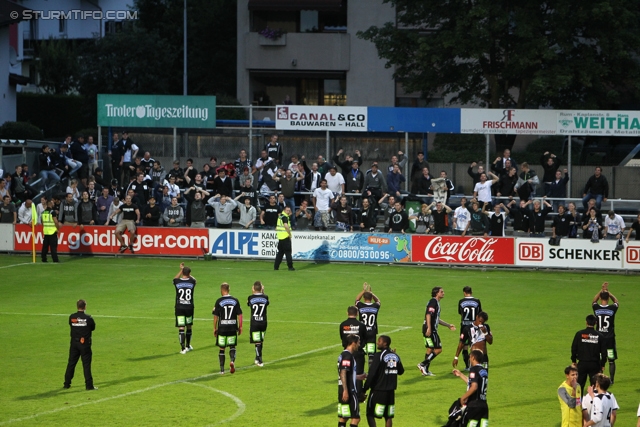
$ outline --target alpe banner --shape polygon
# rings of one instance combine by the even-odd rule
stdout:
[[[330,261],[367,262],[381,262],[385,263],[402,262],[410,262],[411,256],[411,240],[410,235],[374,233],[301,232],[293,232],[292,257],[299,260]],[[277,253],[278,240],[275,231],[259,230],[222,230],[210,229],[209,234],[210,248],[212,255],[219,257],[262,259],[274,259]]]
[[[97,99],[98,121],[98,126],[110,126],[146,128],[216,128],[216,96],[145,95],[99,94]]]

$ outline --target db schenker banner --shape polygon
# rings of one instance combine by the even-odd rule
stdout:
[[[488,265],[514,265],[514,239],[507,237],[484,237],[478,236],[466,237],[446,235],[414,235],[412,238],[413,248],[412,261],[418,263],[450,263]]]
[[[173,255],[202,256],[208,245],[208,229],[139,227],[137,231],[138,237],[133,245],[136,254],[145,255]],[[110,254],[117,253],[120,246],[115,236],[115,226],[85,226],[81,231],[80,226],[63,226],[58,233],[58,253],[98,254]],[[31,226],[20,224],[15,226],[14,237],[14,250],[19,251],[32,251],[32,239]],[[43,239],[42,228],[39,224],[36,228],[36,251],[41,252]],[[128,239],[128,232],[125,237]]]
[[[561,239],[559,246],[548,245],[548,239],[524,238],[516,238],[516,265],[532,267],[552,267],[598,269],[619,269],[623,266],[622,262],[623,252],[615,250],[616,240],[602,240],[598,243],[591,243],[589,239]]]
[[[363,233],[305,232],[294,232],[292,236],[292,255],[294,259],[303,260],[366,262],[380,262],[384,263],[399,262],[410,262],[411,248],[411,240],[409,235],[376,233],[375,234]],[[228,230],[210,229],[211,254],[218,257],[262,259],[274,259],[277,253],[278,239],[275,231],[253,230]]]
[[[98,116],[98,126],[111,126],[149,128],[216,128],[216,96],[138,95],[115,95],[99,94],[97,102]]]

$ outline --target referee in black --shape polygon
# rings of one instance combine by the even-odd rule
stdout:
[[[92,333],[95,329],[95,323],[92,317],[85,313],[86,305],[86,301],[82,299],[77,301],[77,312],[69,315],[69,323],[71,330],[71,340],[68,363],[65,375],[64,388],[69,389],[74,375],[76,365],[79,359],[82,358],[86,390],[97,390],[93,383],[93,378],[91,372],[92,353],[91,344],[91,339]]]
[[[578,371],[578,382],[583,393],[587,378],[591,380],[591,385],[593,385],[592,379],[594,375],[603,371],[607,360],[607,355],[604,337],[601,333],[595,330],[596,318],[593,314],[586,317],[586,328],[577,332],[574,337],[571,349],[571,354],[572,366],[577,367]]]

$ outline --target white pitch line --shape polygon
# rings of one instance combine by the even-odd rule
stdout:
[[[24,263],[9,265],[5,266],[1,266],[0,269],[4,269],[9,268],[20,266],[27,265],[33,265],[33,263],[29,262],[31,263]]]
[[[154,317],[132,316],[103,315],[96,314],[91,317],[98,318],[129,319],[148,320],[163,320],[161,321],[173,320],[173,317]],[[0,312],[0,315],[27,316],[45,316],[68,317],[70,314],[58,313],[24,313],[4,312]],[[315,322],[301,321],[279,320],[270,319],[269,322],[274,323],[289,323],[306,324],[329,325],[339,325],[339,322]],[[380,324],[377,326],[389,327],[411,328],[408,326],[385,325]],[[212,322],[212,318],[195,318],[192,320]],[[250,323],[250,318],[245,318],[243,323]]]
[[[141,389],[114,396],[104,398],[93,401],[89,401],[74,405],[70,405],[30,415],[30,416],[12,419],[0,422],[0,426],[30,420],[45,415],[49,415],[64,411],[81,407],[88,405],[96,404],[120,398],[138,394],[166,386],[181,383],[187,383],[219,375],[221,373],[215,372],[195,377],[167,382],[151,386]],[[341,346],[341,343],[336,344],[281,358],[270,361],[264,362],[264,365],[269,365],[320,352],[333,348]],[[412,327],[401,327],[380,334],[390,334],[410,329]],[[236,371],[257,368],[257,365],[249,365],[236,368]],[[223,421],[224,422],[230,421],[233,417]],[[227,395],[221,391],[218,392]]]
[[[221,390],[199,383],[187,382],[187,384],[204,388],[221,394],[229,398],[235,402],[238,407],[237,411],[230,417],[225,419],[209,425],[212,426],[223,424],[232,421],[242,415],[246,409],[244,402],[237,397],[225,391]]]

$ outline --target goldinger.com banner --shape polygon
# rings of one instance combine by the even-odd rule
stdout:
[[[209,229],[137,227],[138,237],[133,245],[136,254],[145,255],[177,255],[202,256],[203,250],[208,248]],[[117,253],[120,246],[115,236],[115,226],[85,226],[82,231],[79,226],[63,226],[58,233],[58,253],[105,254]],[[32,251],[32,239],[31,226],[20,224],[15,226],[14,237],[14,251]],[[42,248],[43,235],[41,226],[36,226],[36,249],[39,253]],[[128,243],[128,232],[124,236]]]

